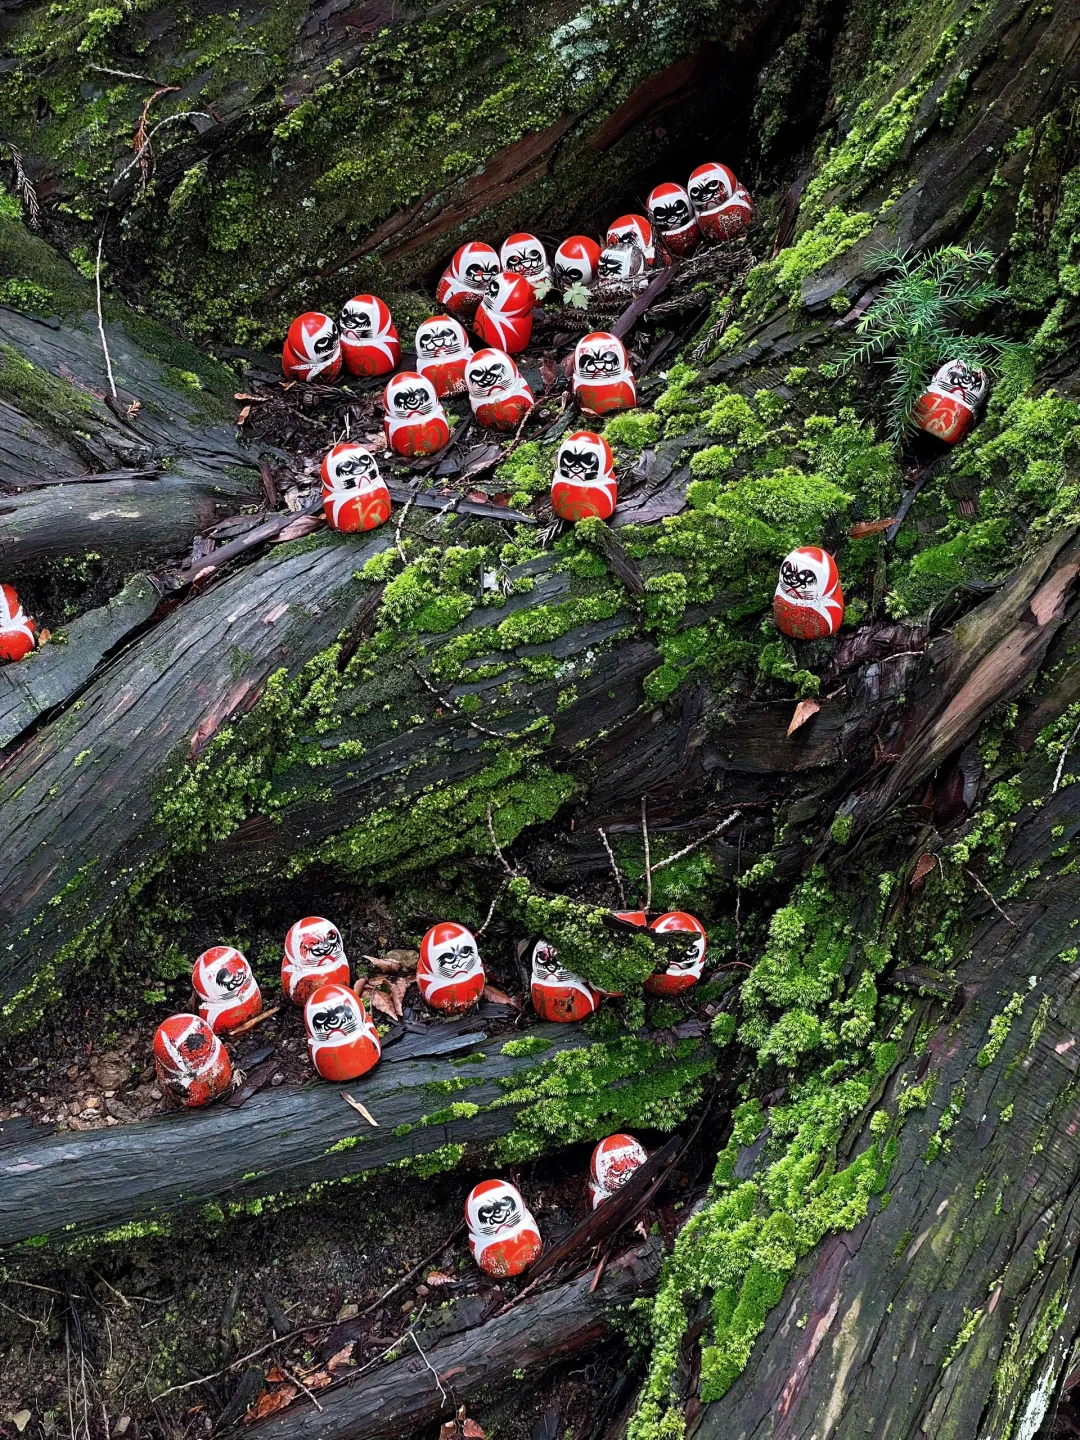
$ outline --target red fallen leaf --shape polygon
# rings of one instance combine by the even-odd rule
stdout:
[[[266,1379],[268,1383],[280,1383],[286,1381],[288,1377],[282,1369],[275,1364],[270,1366],[266,1373]]]
[[[557,371],[554,356],[544,355],[540,362],[540,371],[545,392],[550,391],[554,386],[557,376]]]
[[[320,1369],[313,1372],[305,1372],[302,1377],[304,1383],[310,1391],[320,1390],[333,1383],[333,1376],[324,1369]]]
[[[927,852],[921,855],[912,874],[910,884],[912,889],[921,887],[929,873],[933,870],[936,863],[935,856]]]
[[[466,1419],[463,1424],[462,1429],[465,1440],[486,1440],[486,1433],[479,1423],[472,1419]]]
[[[359,977],[354,983],[352,988],[358,997],[362,997],[369,982],[367,977]]]
[[[298,1392],[295,1386],[287,1384],[274,1391],[264,1391],[254,1405],[250,1407],[245,1414],[245,1423],[250,1423],[264,1418],[287,1406],[295,1397]]]
[[[491,504],[500,507],[509,507],[512,496],[510,492],[501,492],[486,498],[488,498]]]
[[[489,983],[484,988],[484,998],[491,1000],[498,1004],[506,1005],[520,1011],[523,1007],[522,997],[512,996]]]
[[[456,1421],[451,1420],[446,1422],[441,1426],[439,1434],[439,1440],[458,1440],[458,1429]]]
[[[301,538],[326,525],[325,515],[302,515],[288,525],[273,538],[277,544]]]
[[[425,1283],[432,1288],[437,1288],[455,1283],[457,1277],[451,1273],[440,1271],[430,1271],[425,1278]]]
[[[802,699],[796,706],[786,733],[790,736],[820,711],[820,703],[813,699]]]
[[[476,489],[472,489],[465,492],[464,498],[474,503],[488,503],[489,498],[486,492]]]
[[[885,530],[894,523],[895,517],[889,517],[872,522],[858,522],[850,527],[848,533],[849,538],[858,539],[873,535]]]
[[[349,1342],[331,1357],[327,1362],[327,1369],[332,1372],[347,1365],[354,1363],[352,1358],[355,1342]]]
[[[245,405],[239,413],[237,419],[236,424],[239,426],[243,425],[250,414],[251,409],[251,405]]]

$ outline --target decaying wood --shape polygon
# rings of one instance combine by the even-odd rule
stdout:
[[[558,1362],[603,1338],[609,1331],[611,1309],[655,1288],[663,1252],[659,1240],[652,1238],[608,1263],[600,1283],[591,1290],[592,1272],[520,1302],[503,1315],[442,1342],[423,1346],[423,1355],[405,1352],[400,1359],[356,1379],[320,1393],[321,1413],[309,1405],[296,1405],[244,1431],[260,1440],[374,1440],[400,1436],[449,1412],[478,1386],[492,1387],[510,1379],[516,1370]]]
[[[408,1036],[429,1058],[411,1059],[407,1045],[396,1058],[393,1045],[373,1071],[345,1088],[377,1118],[378,1129],[367,1124],[341,1098],[340,1087],[314,1080],[308,1085],[259,1091],[238,1108],[223,1105],[99,1131],[17,1139],[0,1150],[0,1246],[10,1246],[38,1234],[76,1235],[174,1211],[215,1199],[239,1203],[285,1192],[295,1195],[312,1183],[338,1180],[454,1144],[486,1144],[514,1128],[516,1108],[508,1105],[429,1125],[420,1122],[443,1107],[445,1099],[424,1087],[447,1078],[446,1060],[430,1052],[439,1049],[439,1030],[448,1030],[443,1054],[477,1048],[487,1037],[484,1026],[467,1020],[454,1026],[433,1026],[431,1036]],[[500,1042],[490,1042],[484,1059],[468,1066],[467,1100],[484,1108],[505,1094],[498,1082],[536,1065],[536,1056],[503,1056]],[[552,1042],[544,1057],[590,1044],[586,1031],[577,1025],[541,1026],[531,1032]],[[415,1127],[403,1136],[393,1133],[402,1124]],[[186,1163],[196,1153],[198,1164]]]

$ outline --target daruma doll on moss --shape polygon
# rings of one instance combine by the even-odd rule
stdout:
[[[594,517],[605,520],[613,515],[617,501],[617,486],[612,452],[606,440],[595,432],[579,431],[564,439],[557,453],[551,492],[551,506],[559,518],[572,522]]]
[[[573,385],[574,398],[586,414],[601,416],[617,411],[632,408],[636,405],[636,386],[626,350],[621,340],[607,332],[593,332],[580,339],[575,350]]]
[[[818,547],[802,547],[789,553],[782,563],[773,603],[774,620],[781,632],[789,637],[804,640],[823,638],[836,633],[843,619],[844,599],[836,563],[832,555]]]
[[[688,912],[665,912],[650,924],[650,930],[659,934],[677,933],[685,936],[685,943],[672,951],[665,969],[648,977],[644,988],[651,994],[667,997],[676,995],[694,986],[702,974],[706,951],[706,932],[700,921]]]

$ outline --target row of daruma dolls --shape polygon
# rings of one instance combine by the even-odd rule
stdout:
[[[466,1199],[465,1216],[470,1250],[480,1269],[496,1278],[506,1278],[523,1273],[542,1253],[543,1243],[538,1224],[517,1187],[504,1179],[487,1179],[473,1188]],[[595,1146],[590,1159],[588,1191],[594,1211],[614,1195],[648,1159],[648,1152],[633,1135],[617,1132],[606,1137]]]
[[[231,1061],[220,1037],[239,1029],[262,1012],[261,990],[244,955],[234,947],[219,944],[197,957],[191,978],[198,1014],[174,1014],[158,1026],[152,1047],[160,1086],[183,1108],[197,1108],[224,1094],[232,1083]],[[359,994],[351,985],[350,969],[339,928],[323,917],[307,917],[293,924],[286,937],[280,973],[284,998],[303,1009],[309,1051],[314,1068],[325,1079],[338,1083],[360,1077],[377,1063],[382,1052],[378,1032]],[[479,1002],[487,982],[476,939],[467,928],[455,922],[440,922],[427,931],[421,942],[416,977],[422,999],[433,1009],[449,1015],[461,1014]],[[605,993],[559,965],[555,948],[540,939],[532,947],[531,1000],[539,1019],[564,1023],[582,1020],[596,1009]],[[698,982],[704,965],[706,937],[700,922],[684,912],[667,912],[651,922],[654,932],[686,931],[688,945],[645,983],[649,993],[665,996],[677,994]],[[648,923],[645,912],[629,912],[620,917],[642,927]]]

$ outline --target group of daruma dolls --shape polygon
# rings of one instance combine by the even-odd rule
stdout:
[[[221,1039],[254,1019],[262,1010],[262,994],[246,957],[235,947],[218,944],[197,957],[191,978],[198,1012],[173,1015],[158,1025],[153,1044],[156,1071],[162,1088],[182,1107],[197,1108],[225,1093],[232,1081],[231,1062]],[[283,994],[288,1001],[303,1008],[311,1062],[322,1077],[335,1083],[354,1079],[370,1070],[382,1055],[378,1032],[359,994],[350,984],[350,968],[339,929],[329,920],[311,915],[293,924],[286,937],[280,975]],[[481,1000],[486,976],[475,936],[457,922],[441,922],[430,928],[421,941],[416,977],[422,999],[433,1009],[453,1016],[467,1010]],[[539,1018],[559,1022],[580,1021],[595,1010],[603,993],[560,965],[553,947],[540,940],[533,945],[531,999]],[[645,986],[652,994],[673,995],[697,983],[704,963],[706,939],[701,922],[682,912],[669,912],[652,921],[651,929],[659,933],[686,932],[686,952],[673,952],[664,971],[650,977]],[[645,912],[631,912],[620,917],[642,927],[648,923]]]
[[[518,1188],[506,1180],[493,1178],[480,1182],[467,1196],[465,1212],[469,1246],[476,1263],[486,1273],[497,1279],[519,1275],[541,1255],[543,1243],[538,1224]],[[588,1188],[593,1210],[613,1196],[648,1159],[648,1153],[634,1136],[617,1132],[601,1140],[592,1151]]]

